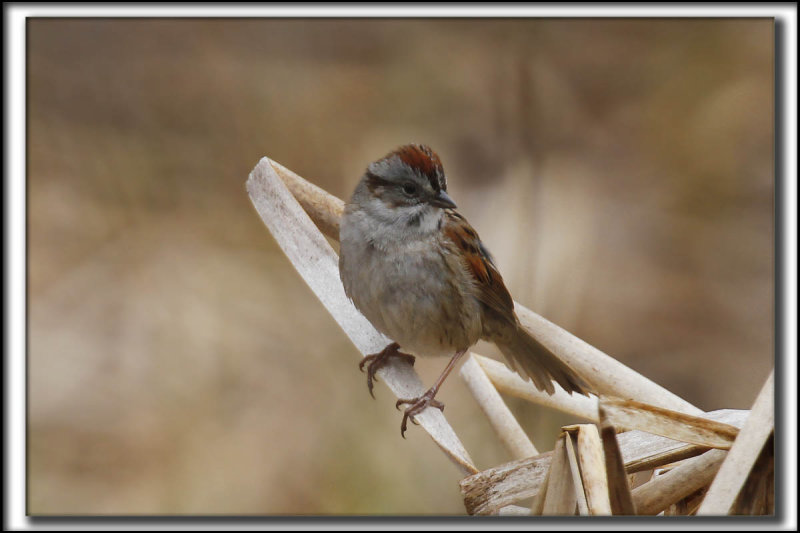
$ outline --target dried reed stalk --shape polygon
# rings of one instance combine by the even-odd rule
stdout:
[[[774,514],[774,432],[765,444],[746,481],[729,512],[734,515],[753,515]]]
[[[538,452],[517,421],[481,367],[476,361],[472,353],[463,364],[459,373],[489,420],[502,443],[515,459],[521,459],[538,455]]]
[[[700,456],[686,460],[680,465],[642,485],[632,491],[633,500],[638,513],[642,515],[655,515],[666,509],[671,505],[688,496],[710,483],[714,477],[728,452],[721,450],[709,450]]]
[[[521,500],[535,496],[540,490],[548,471],[553,453],[549,451],[532,458],[515,461],[487,470],[466,478],[460,482],[466,509],[469,514],[482,515],[497,514],[499,510],[506,506],[515,504]]]
[[[774,431],[774,370],[768,377],[754,403],[751,411],[729,453],[697,512],[698,515],[727,515],[733,506],[739,493],[750,475],[756,462]]]
[[[530,514],[529,509],[520,506],[512,505],[508,505],[499,510],[498,515],[503,516],[526,516]]]
[[[268,158],[263,158],[262,161],[266,160],[320,230],[326,235],[338,241],[339,237],[339,223],[344,210],[344,202],[321,188],[309,182],[287,168]]]
[[[608,480],[611,513],[615,515],[635,515],[636,511],[622,456],[616,436],[616,431],[610,420],[605,416],[605,412],[601,407],[600,412],[601,419],[600,432],[603,445],[603,452]]]
[[[536,457],[508,463],[487,469],[464,479],[460,483],[468,512],[479,514],[495,514],[499,508],[538,494],[544,485],[553,452],[547,452]],[[616,435],[626,472],[631,473],[646,470],[703,454],[708,448],[678,441],[639,430],[632,430]],[[741,426],[748,415],[748,411],[734,410],[721,410],[705,414],[707,418],[735,426]],[[502,489],[497,485],[502,480]]]

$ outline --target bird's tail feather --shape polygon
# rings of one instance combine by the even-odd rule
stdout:
[[[545,391],[549,394],[554,393],[553,381],[557,382],[568,393],[577,392],[584,395],[591,391],[589,385],[573,370],[557,357],[547,348],[530,335],[525,329],[520,326],[512,336],[495,342],[513,369],[524,378],[530,378],[538,389]]]

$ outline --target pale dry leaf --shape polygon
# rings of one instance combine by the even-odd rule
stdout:
[[[608,484],[604,458],[603,446],[596,425],[592,424],[583,424],[578,426],[577,433],[577,454],[579,462],[581,477],[585,492],[588,511],[590,515],[611,515]]]
[[[693,416],[636,401],[605,397],[600,399],[601,417],[616,428],[635,429],[681,441],[712,448],[729,449],[739,431],[736,427],[706,418],[698,416]]]
[[[580,469],[580,465],[578,459],[575,449],[576,445],[574,436],[566,428],[562,434],[564,439],[566,454],[570,471],[571,478],[577,505],[578,514],[585,516],[589,514],[589,509]]]
[[[553,456],[545,485],[536,497],[543,500],[541,511],[534,514],[551,515],[574,515],[577,503],[572,473],[567,455],[565,440],[570,437],[561,434],[557,440],[553,452]]]
[[[684,442],[638,430],[632,430],[618,434],[617,437],[627,473],[631,473],[648,470],[691,457],[696,456],[707,451],[707,447]],[[704,414],[705,418],[726,424],[735,427],[741,427],[749,412],[744,410],[723,409]]]

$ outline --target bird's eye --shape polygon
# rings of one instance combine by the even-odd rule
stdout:
[[[416,185],[410,183],[406,183],[402,188],[405,194],[411,196],[416,194],[418,189]]]

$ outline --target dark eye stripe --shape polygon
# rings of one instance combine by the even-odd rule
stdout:
[[[373,190],[377,187],[381,186],[385,187],[389,187],[393,185],[391,181],[384,179],[369,171],[366,172],[367,181],[367,185],[370,190]]]

